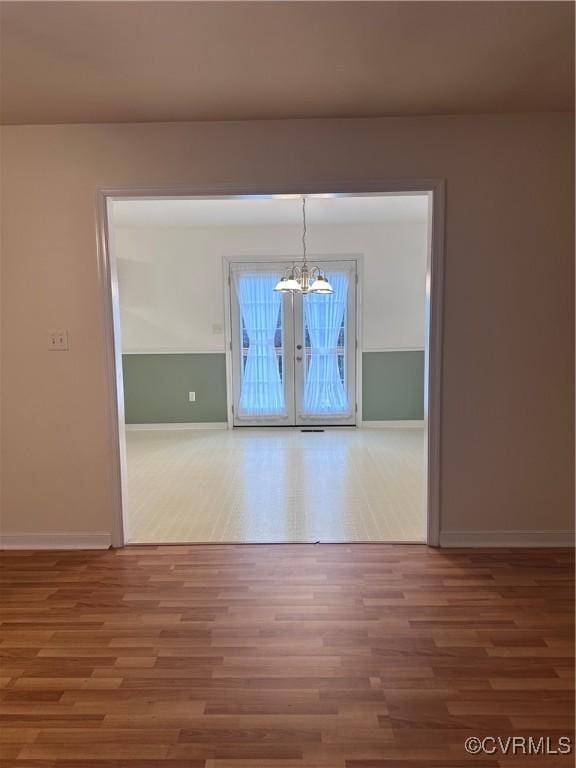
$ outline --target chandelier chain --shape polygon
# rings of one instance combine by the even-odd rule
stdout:
[[[303,245],[303,261],[305,265],[307,258],[306,243],[306,236],[307,232],[306,219],[306,199],[303,195],[302,200],[302,205],[303,227],[302,241]]]

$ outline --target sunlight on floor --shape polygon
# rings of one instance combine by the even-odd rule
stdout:
[[[364,429],[333,429],[318,433],[303,433],[297,429],[241,429],[229,430],[127,431],[129,543],[187,542],[294,542],[425,541],[424,491],[424,431],[419,428]]]

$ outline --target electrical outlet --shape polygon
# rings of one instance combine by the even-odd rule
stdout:
[[[196,393],[194,392],[189,392],[188,394],[188,398],[189,402],[195,402],[196,400]]]
[[[69,347],[68,332],[67,330],[48,330],[48,348],[52,351],[68,351]]]

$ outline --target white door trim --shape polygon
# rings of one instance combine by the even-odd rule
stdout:
[[[231,254],[223,254],[222,259],[222,266],[224,301],[224,329],[226,364],[226,381],[227,423],[229,429],[234,427],[234,411],[235,389],[233,372],[232,317],[232,298],[231,269],[234,264],[269,264],[290,265],[302,259],[301,253],[268,256],[260,254]],[[325,262],[354,262],[356,278],[355,293],[355,331],[356,337],[355,380],[356,427],[362,427],[362,335],[363,331],[362,314],[362,301],[364,254],[359,252],[325,253],[313,252],[308,254],[309,261],[314,264]]]
[[[250,195],[258,196],[331,194],[337,196],[392,195],[422,193],[428,195],[430,202],[428,255],[426,275],[425,346],[425,429],[428,449],[426,474],[427,544],[437,547],[440,542],[441,514],[440,480],[441,472],[441,418],[444,258],[445,198],[445,180],[436,178],[405,179],[391,178],[378,180],[317,181],[295,185],[246,184],[240,185],[216,184],[204,186],[158,187],[102,189],[97,192],[97,261],[105,346],[105,362],[108,393],[106,412],[108,422],[109,452],[114,485],[112,546],[123,546],[127,539],[126,516],[126,470],[123,390],[117,268],[109,217],[108,203],[115,199],[142,199],[151,198],[178,199],[184,197],[214,198]]]

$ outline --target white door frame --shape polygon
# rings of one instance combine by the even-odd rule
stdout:
[[[301,260],[301,252],[292,255],[270,256],[259,255],[231,256],[226,254],[222,256],[222,269],[224,293],[224,320],[226,363],[227,426],[232,429],[235,425],[234,403],[238,400],[237,384],[233,375],[234,365],[233,330],[235,323],[232,316],[233,299],[232,295],[231,272],[235,265],[271,265],[276,263],[284,269]],[[349,374],[353,373],[355,404],[354,424],[358,427],[362,426],[361,414],[362,372],[362,309],[361,297],[364,255],[360,253],[334,253],[308,253],[309,262],[320,266],[333,262],[354,263],[355,276],[354,295],[352,303],[354,310],[354,353],[348,357]],[[297,418],[296,397],[294,397],[294,426],[304,426],[306,422],[300,423]],[[276,423],[270,419],[262,418],[262,426],[283,425],[280,420]],[[318,418],[318,424],[330,425],[335,420]],[[293,343],[294,327],[288,334],[288,341]],[[288,366],[294,376],[294,363]],[[258,422],[257,418],[252,421]]]
[[[97,192],[97,249],[99,289],[102,300],[106,375],[108,393],[107,414],[112,475],[114,488],[112,546],[123,547],[127,539],[126,461],[122,354],[117,267],[108,203],[116,199],[133,199],[228,198],[249,196],[262,197],[315,195],[344,196],[374,196],[423,193],[429,196],[429,231],[426,275],[424,421],[427,448],[426,479],[427,545],[439,546],[441,522],[441,452],[443,303],[444,271],[445,179],[423,178],[317,182],[294,185],[234,185],[218,184],[203,186],[102,189]]]

